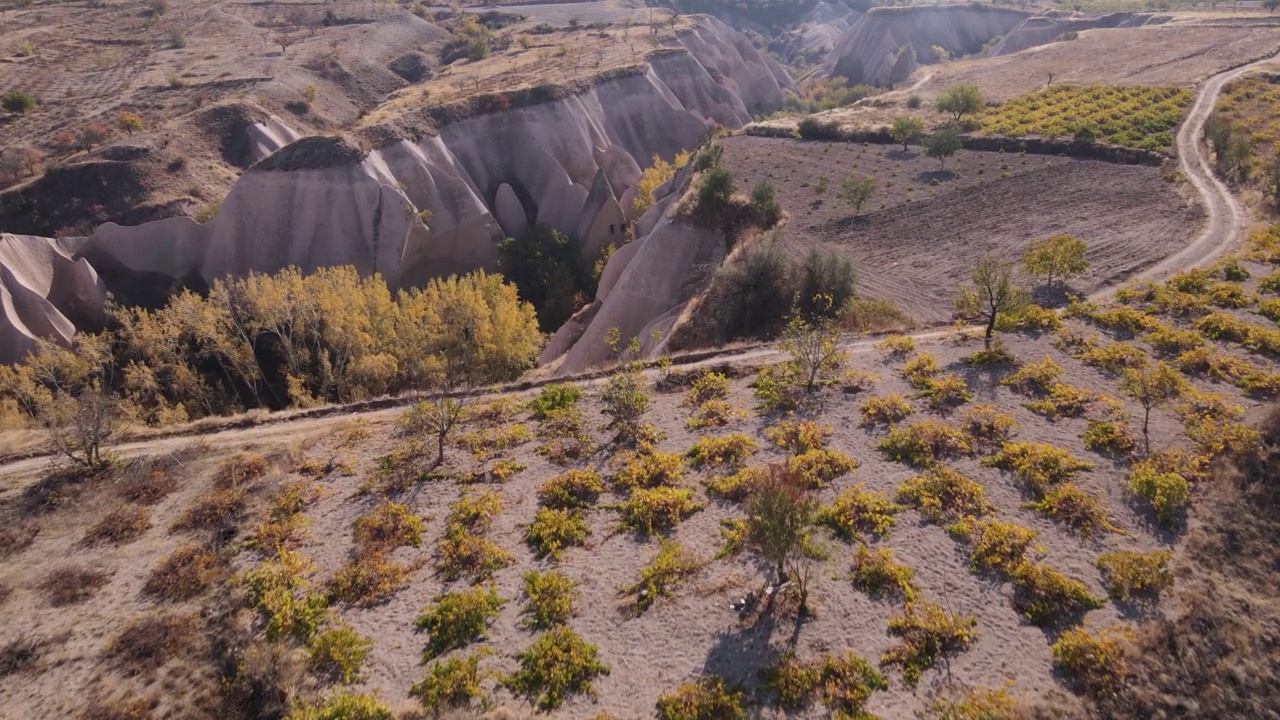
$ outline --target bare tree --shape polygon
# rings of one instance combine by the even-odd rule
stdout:
[[[985,323],[984,346],[990,349],[997,321],[1001,315],[1016,312],[1027,303],[1027,292],[1013,282],[1013,265],[992,256],[982,256],[971,271],[971,287],[963,288],[957,301],[957,311],[961,316],[981,318]]]

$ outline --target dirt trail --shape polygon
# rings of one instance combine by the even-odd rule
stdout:
[[[1182,270],[1208,265],[1241,241],[1248,221],[1247,213],[1239,201],[1213,173],[1207,150],[1200,141],[1204,125],[1224,84],[1256,71],[1261,66],[1274,60],[1278,54],[1213,76],[1200,86],[1194,103],[1176,138],[1176,149],[1182,173],[1202,197],[1206,210],[1205,226],[1197,238],[1179,251],[1134,276],[1143,279],[1156,279]],[[111,449],[123,457],[176,451],[198,439],[214,445],[247,445],[264,442],[283,442],[326,429],[351,418],[353,413],[265,423],[261,426],[192,433],[120,444]],[[783,355],[769,344],[729,353],[680,366],[687,369],[731,363],[765,363],[784,359]],[[0,463],[0,474],[9,478],[19,477],[48,466],[48,455]],[[919,342],[940,342],[951,336],[955,328],[916,332],[911,336]],[[860,339],[845,343],[844,348],[855,355],[873,351],[876,339]],[[372,422],[387,421],[402,410],[403,406],[359,414]],[[1117,285],[1099,289],[1088,298],[1095,301],[1107,297],[1117,289]]]

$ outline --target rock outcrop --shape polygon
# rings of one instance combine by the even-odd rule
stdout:
[[[776,110],[794,85],[781,66],[759,53],[745,37],[710,16],[678,36],[683,49],[656,53],[645,67],[604,80],[571,97],[457,119],[418,141],[398,140],[366,153],[333,137],[300,139],[244,173],[209,224],[201,225],[188,218],[174,218],[132,227],[104,224],[85,243],[85,252],[109,254],[127,268],[181,277],[197,274],[206,280],[297,265],[305,270],[348,263],[365,273],[380,272],[392,287],[417,286],[434,276],[495,265],[498,240],[540,223],[579,239],[588,255],[625,237],[634,185],[654,155],[668,159],[700,142],[710,122],[740,128],[756,113]],[[291,132],[273,120],[255,128],[255,146],[266,148]]]
[[[934,45],[943,48],[955,55],[977,54],[986,43],[1013,30],[1032,14],[1014,9],[975,5],[932,7],[877,7],[862,15],[842,36],[819,70],[823,75],[845,77],[850,84],[860,83],[881,86],[900,81],[915,68],[910,62],[899,65],[898,73],[893,72],[907,48],[911,48],[920,63],[932,60]]]
[[[100,322],[106,290],[94,269],[85,259],[74,259],[71,252],[53,240],[37,237],[0,234],[0,363],[11,363],[20,359],[35,347],[37,338],[51,338],[63,343],[69,343],[79,326]]]
[[[1080,32],[1097,28],[1116,28],[1139,27],[1150,23],[1155,19],[1149,14],[1117,13],[1100,16],[1092,16],[1056,11],[1048,11],[1042,14],[1028,18],[1004,36],[988,53],[992,56],[1008,55],[1056,41],[1071,32]]]

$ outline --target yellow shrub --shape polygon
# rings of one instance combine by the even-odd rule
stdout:
[[[1115,697],[1122,688],[1126,671],[1125,657],[1123,647],[1126,639],[1132,636],[1127,628],[1122,627],[1102,631],[1093,635],[1083,628],[1074,628],[1064,631],[1051,647],[1053,666],[1080,686],[1086,693],[1097,698]]]
[[[881,536],[887,534],[895,522],[895,515],[902,509],[889,500],[882,492],[866,490],[864,484],[860,483],[842,491],[831,505],[821,507],[817,514],[817,521],[829,528],[840,537],[850,541],[858,538],[860,533],[866,532]]]
[[[1126,601],[1136,596],[1154,597],[1173,586],[1174,579],[1169,564],[1173,553],[1163,550],[1146,552],[1126,551],[1105,552],[1098,556],[1096,565],[1102,573],[1110,596],[1116,600]]]
[[[858,462],[836,451],[821,449],[807,451],[791,458],[789,462],[790,471],[798,478],[803,479],[808,486],[815,489],[821,488],[836,478],[851,472],[858,467]]]
[[[893,552],[885,548],[880,548],[873,553],[864,545],[860,545],[855,552],[852,565],[852,575],[855,586],[867,593],[877,597],[899,597],[908,602],[916,600],[921,592],[914,582],[914,569],[896,561]]]
[[[963,517],[947,529],[965,540],[971,547],[970,565],[973,570],[979,572],[992,572],[1010,577],[1021,567],[1030,562],[1030,555],[1045,552],[1037,543],[1038,532],[1017,525],[996,520],[981,520],[971,517]]]
[[[1043,361],[1026,364],[1017,371],[1003,380],[1001,384],[1005,385],[1016,391],[1024,394],[1047,393],[1060,377],[1062,370],[1052,359],[1046,356]]]
[[[995,467],[1012,472],[1016,477],[1029,485],[1036,493],[1043,494],[1053,485],[1072,479],[1080,472],[1092,469],[1094,464],[1075,459],[1068,451],[1046,443],[1021,442],[1017,443],[1005,443],[998,454],[981,462],[985,466]]]
[[[860,409],[863,425],[892,425],[903,419],[912,413],[912,409],[906,399],[895,393],[887,395],[869,398],[863,402]]]
[[[939,465],[931,468],[927,475],[913,477],[900,486],[896,495],[897,501],[917,508],[922,515],[933,522],[940,523],[948,519],[957,519],[964,516],[980,516],[993,511],[995,507],[986,501],[984,486],[950,468]]]
[[[1085,538],[1092,537],[1104,531],[1123,534],[1123,532],[1111,522],[1103,502],[1072,483],[1067,482],[1048,489],[1040,500],[1026,503],[1025,506],[1047,517],[1063,523]]]
[[[878,448],[891,459],[916,466],[930,466],[939,460],[973,453],[973,447],[967,434],[960,430],[944,423],[932,420],[920,420],[904,428],[892,430],[879,444]]]
[[[778,446],[796,455],[815,449],[823,449],[832,433],[832,427],[818,424],[812,421],[794,421],[784,420],[766,429],[765,434],[767,438]]]
[[[758,451],[758,446],[754,439],[744,434],[736,433],[728,436],[699,438],[693,447],[686,453],[686,457],[694,468],[700,469],[709,466],[719,467],[723,466],[736,467]]]

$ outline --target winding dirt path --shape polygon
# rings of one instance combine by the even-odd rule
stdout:
[[[1143,279],[1158,279],[1182,270],[1203,266],[1216,260],[1242,240],[1249,217],[1241,203],[1213,173],[1207,150],[1200,141],[1204,126],[1225,84],[1253,72],[1277,56],[1272,56],[1211,77],[1202,84],[1175,141],[1181,171],[1202,197],[1206,210],[1206,223],[1197,238],[1177,252],[1134,276]],[[321,431],[348,420],[357,412],[268,421],[258,426],[201,431],[123,443],[111,449],[123,457],[176,451],[197,440],[216,446],[234,445],[242,446],[266,442],[279,442]],[[778,361],[785,357],[771,345],[760,346],[681,365],[682,370],[731,363]],[[0,462],[0,475],[12,478],[39,471],[48,465],[49,455]],[[406,399],[394,407],[357,414],[374,422],[389,420],[414,400]],[[913,333],[912,337],[920,342],[940,341],[953,335],[954,327]],[[878,339],[860,339],[845,343],[843,348],[854,354],[872,352]],[[1100,289],[1090,296],[1091,301],[1104,298],[1118,289],[1117,285]],[[590,379],[587,383],[599,383],[600,379]],[[532,393],[535,389],[512,394]]]

